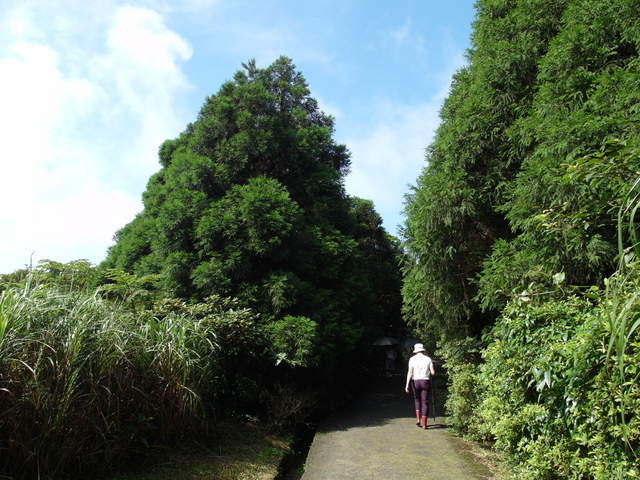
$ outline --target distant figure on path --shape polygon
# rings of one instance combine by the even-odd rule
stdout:
[[[425,430],[427,426],[428,409],[429,409],[428,401],[431,385],[431,377],[435,375],[434,367],[431,358],[426,355],[423,344],[417,343],[414,347],[413,355],[409,361],[408,368],[405,391],[409,394],[409,387],[411,383],[414,398],[416,419],[416,424]]]
[[[387,378],[392,378],[395,370],[396,350],[392,348],[389,348],[386,353],[385,365],[386,373]]]

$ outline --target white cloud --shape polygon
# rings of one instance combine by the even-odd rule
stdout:
[[[107,174],[116,182],[129,182],[133,179],[139,186],[156,168],[156,152],[161,142],[179,132],[187,122],[184,112],[179,111],[177,98],[192,88],[178,65],[192,56],[192,48],[185,40],[165,26],[162,17],[154,11],[125,6],[120,8],[114,13],[113,22],[107,32],[107,49],[104,54],[93,58],[90,65],[90,74],[106,93],[99,112],[100,120],[110,139],[123,138],[128,140],[126,147],[122,149],[122,141],[117,142],[118,151],[113,151]],[[109,149],[109,145],[104,145],[101,150]],[[113,170],[114,162],[118,167],[118,171]]]
[[[386,33],[385,43],[388,43],[388,39],[389,37],[395,50],[408,52],[419,57],[423,57],[428,54],[424,37],[413,28],[413,21],[409,16],[399,27]]]
[[[352,166],[350,175],[346,178],[346,189],[352,195],[373,200],[377,211],[385,220],[385,227],[391,234],[396,234],[397,226],[402,223],[403,196],[409,191],[408,185],[414,183],[425,164],[424,159],[425,148],[431,143],[432,135],[439,123],[438,112],[440,104],[435,102],[409,106],[388,101],[379,108],[375,115],[377,122],[368,130],[368,135],[347,139],[346,143],[352,153]]]
[[[210,14],[214,7],[222,3],[221,0],[181,0],[177,1],[173,0],[136,0],[140,7],[141,6],[166,14],[183,13],[192,13],[201,17]]]
[[[6,46],[0,49],[0,130],[3,142],[2,173],[0,177],[0,274],[21,268],[35,250],[34,263],[43,257],[62,262],[84,257],[96,263],[102,260],[113,235],[141,209],[140,194],[150,174],[157,169],[157,149],[162,141],[176,136],[187,122],[186,113],[179,110],[179,99],[191,88],[179,65],[192,55],[191,47],[185,40],[167,27],[162,16],[152,10],[127,6],[116,8],[113,2],[102,2],[102,6],[112,9],[90,26],[77,3],[73,9],[56,11],[56,22],[47,23],[45,14],[35,15],[25,7],[8,10],[1,26],[11,26],[1,34]],[[68,35],[62,39],[57,32],[65,24],[83,24],[82,31],[90,32],[90,37]]]
[[[127,102],[134,105],[141,95],[132,94],[132,87],[136,86],[141,92],[149,88],[148,96],[155,96],[159,88],[165,86],[171,91],[177,86],[182,86],[187,82],[175,61],[186,60],[192,56],[192,48],[183,38],[165,26],[162,16],[155,11],[127,6],[122,6],[115,11],[112,23],[107,33],[107,43],[108,53],[97,62],[105,71],[115,75],[114,80]]]
[[[445,36],[442,46],[443,55],[447,60],[443,68],[429,75],[429,81],[440,88],[428,99],[423,103],[407,104],[395,100],[372,101],[376,109],[368,114],[372,124],[365,126],[360,126],[358,131],[368,134],[348,134],[340,141],[346,144],[352,153],[352,164],[351,173],[347,178],[345,184],[349,194],[374,201],[376,211],[383,217],[385,228],[392,234],[397,234],[397,227],[403,223],[404,195],[410,192],[410,186],[415,185],[419,176],[426,165],[425,154],[440,123],[439,113],[442,103],[449,93],[452,76],[466,61],[463,51],[452,42],[450,36]],[[401,29],[396,32],[399,41],[410,40],[410,22],[406,22]],[[421,37],[415,37],[416,45],[420,45]]]
[[[325,99],[317,95],[312,92],[311,97],[316,99],[318,103],[318,107],[320,111],[327,115],[331,116],[337,121],[343,116],[343,112],[339,105],[332,102],[329,102]]]

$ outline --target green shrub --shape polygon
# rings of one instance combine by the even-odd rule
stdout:
[[[308,318],[302,317],[285,316],[283,319],[274,321],[264,326],[269,338],[271,354],[275,357],[278,364],[284,362],[293,366],[306,366],[317,365],[318,359],[315,355],[315,346],[318,340],[317,336],[317,324]]]
[[[446,342],[439,348],[438,353],[443,359],[449,382],[448,389],[449,393],[445,407],[447,412],[449,424],[462,433],[476,439],[480,439],[475,413],[481,394],[479,387],[480,361],[480,345],[477,340],[469,338],[464,340]]]
[[[509,304],[493,328],[483,337],[487,344],[480,364],[464,361],[444,349],[452,379],[448,407],[455,426],[473,438],[495,441],[495,448],[504,453],[513,466],[513,478],[529,480],[564,479],[609,479],[640,478],[635,455],[640,447],[640,423],[636,414],[640,406],[640,390],[638,379],[640,368],[639,334],[634,322],[621,320],[622,310],[636,318],[640,309],[640,268],[631,264],[623,278],[613,277],[609,283],[617,285],[614,298],[612,289],[601,298],[592,291],[585,297],[574,296],[563,300],[529,301],[518,300]],[[624,347],[614,348],[616,335],[625,337]]]

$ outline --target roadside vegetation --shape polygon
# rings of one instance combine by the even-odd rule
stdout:
[[[375,338],[385,335],[413,336],[438,347],[450,381],[447,407],[451,422],[462,434],[492,447],[507,462],[510,477],[519,480],[616,480],[639,478],[638,454],[640,450],[640,222],[640,0],[478,0],[468,64],[457,73],[441,111],[441,124],[427,150],[426,165],[407,198],[401,240],[386,233],[371,201],[347,196],[343,183],[351,162],[347,147],[333,141],[334,119],[320,111],[301,73],[286,56],[263,69],[250,61],[205,102],[197,118],[177,138],[165,141],[159,148],[160,170],[149,179],[141,214],[115,234],[114,244],[98,267],[81,260],[62,264],[51,260],[0,277],[0,475],[14,479],[82,479],[119,474],[128,479],[130,469],[155,463],[168,452],[209,452],[206,478],[242,478],[250,470],[273,473],[274,463],[289,448],[291,427],[324,412],[355,391],[371,372],[367,351]],[[159,479],[174,475],[151,470]]]
[[[141,279],[119,272],[108,272],[107,277],[117,281],[93,288],[81,280],[95,279],[96,269],[86,262],[45,262],[28,273],[12,275],[13,284],[5,284],[0,295],[0,471],[8,478],[104,478],[111,473],[145,469],[144,475],[163,475],[150,467],[171,461],[164,471],[182,470],[181,476],[194,467],[207,468],[200,478],[275,478],[282,459],[292,454],[295,424],[309,415],[317,405],[316,392],[288,382],[289,371],[275,365],[280,355],[272,347],[279,344],[271,329],[259,325],[253,312],[239,306],[237,300],[212,297],[203,302],[188,304],[178,299],[153,299],[152,291],[139,288],[154,279]]]
[[[100,290],[70,291],[55,285],[37,283],[30,279],[30,284],[6,288],[0,295],[0,368],[2,373],[0,389],[2,408],[0,427],[2,470],[14,478],[62,478],[66,476],[89,476],[103,471],[106,465],[118,468],[147,457],[156,445],[175,446],[186,440],[206,439],[217,410],[234,397],[232,383],[221,366],[238,352],[238,344],[252,335],[253,316],[247,310],[236,310],[221,300],[211,301],[180,313],[167,310],[165,303],[146,311],[133,311],[116,301],[105,300]]]
[[[245,428],[245,418],[255,419],[256,436],[267,442],[270,435],[289,435],[294,427],[312,414],[326,413],[354,392],[371,373],[362,352],[368,351],[374,339],[390,331],[402,332],[398,241],[385,231],[371,201],[347,196],[342,182],[351,162],[347,148],[332,141],[333,119],[319,110],[302,76],[285,56],[263,69],[250,61],[204,103],[198,118],[176,139],[166,141],[159,150],[160,170],[153,175],[143,196],[145,210],[115,234],[114,244],[98,267],[81,260],[62,264],[51,259],[0,278],[0,473],[14,479],[96,478],[154,461],[166,451],[221,445],[228,436],[219,427]],[[259,448],[272,462],[281,447]],[[232,442],[241,451],[243,442]]]
[[[436,334],[450,377],[449,415],[460,432],[494,447],[510,466],[511,478],[523,480],[571,479],[594,480],[639,478],[640,423],[638,416],[640,359],[638,233],[640,154],[639,68],[640,40],[638,1],[567,0],[563,1],[478,1],[468,65],[457,73],[442,112],[442,123],[427,153],[427,164],[407,200],[404,244],[407,248],[403,290],[405,318],[417,328]]]

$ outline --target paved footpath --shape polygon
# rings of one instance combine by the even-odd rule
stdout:
[[[379,385],[372,386],[372,390],[357,400],[353,404],[322,422],[310,448],[302,480],[356,480],[363,479],[374,480],[417,479],[434,480],[472,480],[492,478],[490,472],[485,466],[475,462],[470,454],[464,452],[464,444],[453,435],[444,422],[443,417],[430,418],[427,431],[415,425],[412,396],[404,392],[404,376],[397,375],[392,379],[382,378]],[[442,408],[436,408],[436,414],[442,414]]]

